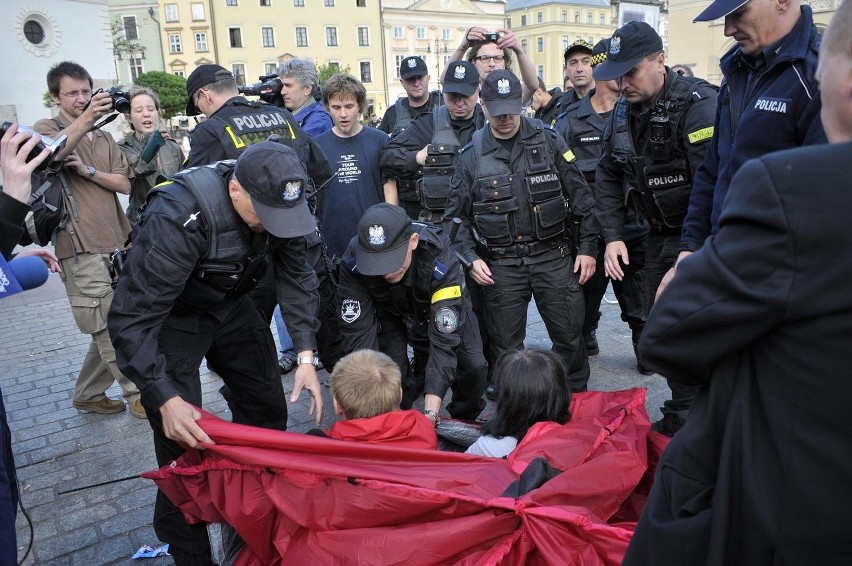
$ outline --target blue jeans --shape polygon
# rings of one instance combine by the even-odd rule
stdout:
[[[280,311],[280,307],[276,305],[273,317],[276,325],[280,346],[281,353],[286,357],[295,358],[294,345],[292,339],[289,334]]]

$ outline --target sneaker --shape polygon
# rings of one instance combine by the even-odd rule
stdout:
[[[138,418],[143,419],[147,419],[147,414],[145,409],[141,402],[141,399],[137,399],[127,404],[132,415]]]
[[[672,437],[681,429],[685,422],[677,413],[665,413],[663,418],[653,423],[651,427],[653,431],[667,436]]]
[[[497,389],[490,382],[487,386],[485,393],[486,398],[491,401],[495,401],[497,398]]]
[[[282,374],[286,374],[293,370],[296,364],[295,358],[290,356],[284,355],[282,354],[279,359],[279,367]]]
[[[125,410],[125,404],[121,401],[105,397],[95,401],[73,401],[73,406],[80,411],[93,412],[100,414],[111,414],[121,412]]]
[[[585,342],[586,347],[588,356],[594,356],[599,354],[599,346],[598,342],[596,338],[596,330],[592,329],[583,337]]]

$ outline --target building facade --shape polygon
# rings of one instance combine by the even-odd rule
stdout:
[[[564,51],[573,42],[580,39],[587,41],[593,45],[604,38],[610,37],[616,28],[617,15],[609,0],[507,0],[505,7],[507,24],[519,38],[522,47],[529,56],[537,71],[547,87],[562,86],[563,79]]]
[[[165,71],[161,37],[161,22],[157,0],[109,0],[110,27],[113,39],[113,53],[118,83],[130,87],[138,76],[149,71]]]

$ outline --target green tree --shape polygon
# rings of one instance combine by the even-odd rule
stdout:
[[[55,103],[52,96],[49,91],[45,91],[43,95],[43,103],[46,108],[51,108],[56,105],[55,104]]]
[[[186,80],[182,77],[160,71],[150,71],[139,76],[134,83],[138,86],[143,86],[151,89],[159,96],[161,103],[161,118],[168,119],[176,115],[184,115],[187,100],[186,87]]]
[[[144,46],[140,43],[133,41],[127,39],[127,35],[123,21],[117,18],[111,22],[111,30],[113,41],[113,48],[114,56],[118,58],[127,57],[134,53],[138,53],[144,51]]]
[[[350,66],[348,65],[344,68],[339,68],[339,65],[320,65],[317,67],[319,78],[319,82],[321,86],[324,86],[327,80],[332,76],[339,73],[350,73]]]

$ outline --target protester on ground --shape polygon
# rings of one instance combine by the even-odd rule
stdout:
[[[623,95],[613,109],[610,131],[595,175],[597,209],[606,246],[604,259],[606,274],[614,280],[623,280],[626,269],[632,261],[626,242],[629,237],[629,208],[633,207],[637,218],[648,220],[650,227],[645,253],[644,281],[648,309],[653,304],[656,291],[664,275],[676,260],[682,226],[692,187],[693,175],[703,160],[713,133],[713,122],[716,112],[716,89],[704,80],[680,76],[666,67],[662,40],[653,28],[644,22],[629,22],[613,34],[606,60],[593,70],[596,80],[617,80]],[[656,431],[672,435],[680,428],[688,410],[696,389],[671,381],[672,398],[660,409],[664,417],[653,424]]]
[[[92,92],[93,81],[86,69],[76,63],[64,61],[52,66],[47,75],[48,90],[59,111],[57,118],[40,120],[32,128],[39,133],[56,139],[63,134],[67,135],[66,145],[54,158],[63,162],[62,169],[74,202],[65,225],[56,231],[52,239],[61,268],[60,276],[65,286],[75,321],[80,331],[91,336],[91,342],[77,379],[73,395],[73,406],[81,411],[107,414],[125,411],[125,403],[108,397],[104,394],[114,381],[118,382],[131,413],[138,418],[146,418],[137,387],[119,371],[107,328],[107,315],[113,295],[112,278],[108,268],[112,251],[126,249],[130,226],[116,194],[129,194],[133,173],[114,139],[100,128],[93,128],[99,120],[114,112],[112,97],[106,92]]]
[[[513,451],[533,424],[550,421],[565,425],[570,419],[571,390],[569,386],[567,370],[561,358],[553,352],[536,348],[507,351],[498,359],[493,377],[499,387],[494,414],[481,428],[483,435],[465,451],[469,454],[499,458],[505,457]]]
[[[564,140],[554,131],[520,115],[522,106],[520,82],[510,71],[500,70],[489,74],[481,87],[481,102],[489,119],[488,127],[478,130],[458,158],[445,218],[459,217],[463,222],[455,244],[463,257],[471,264],[470,275],[484,295],[486,320],[493,356],[524,347],[529,300],[534,296],[555,351],[569,369],[572,391],[584,391],[590,374],[588,360],[580,331],[584,315],[581,285],[594,273],[598,228],[593,212],[594,199]],[[580,221],[579,241],[574,244],[568,226],[568,207]],[[445,230],[452,229],[447,220]]]
[[[131,184],[130,198],[126,214],[131,226],[135,225],[138,214],[145,202],[146,196],[152,187],[167,177],[177,173],[181,168],[185,158],[179,144],[171,138],[169,131],[161,121],[159,97],[150,89],[143,87],[134,87],[129,94],[130,110],[127,114],[131,130],[119,146],[134,174]]]
[[[826,30],[816,76],[821,86],[821,120],[830,143],[776,152],[744,163],[732,180],[715,234],[679,266],[678,273],[650,313],[639,349],[643,362],[674,381],[701,386],[685,425],[670,443],[657,466],[654,484],[624,561],[626,566],[669,564],[843,564],[852,553],[852,542],[846,528],[852,497],[847,487],[852,471],[852,447],[848,434],[848,400],[851,394],[849,340],[852,330],[852,298],[848,292],[852,263],[847,259],[852,237],[848,226],[852,210],[852,174],[848,166],[852,135],[852,3],[840,4]]]

